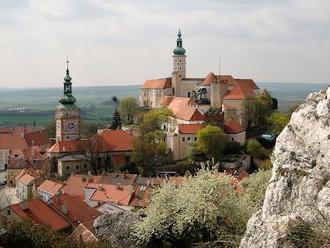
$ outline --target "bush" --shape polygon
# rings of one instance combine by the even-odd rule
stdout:
[[[269,157],[269,151],[262,146],[257,140],[249,140],[246,149],[247,153],[255,157],[255,158],[264,159],[268,157]]]
[[[263,195],[269,179],[266,172],[254,175],[252,179],[244,182],[243,189],[243,193],[237,193],[235,189],[230,185],[231,177],[212,172],[207,170],[202,170],[194,177],[189,177],[180,188],[168,182],[154,192],[149,207],[145,210],[146,218],[136,222],[134,226],[136,236],[140,245],[150,247],[188,247],[197,243],[202,244],[206,242],[210,245],[233,247],[238,246],[241,238],[244,234],[247,221],[256,209],[259,208],[263,199]]]

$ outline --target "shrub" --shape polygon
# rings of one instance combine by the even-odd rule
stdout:
[[[264,159],[268,157],[269,155],[269,151],[262,146],[257,140],[249,140],[246,149],[247,153],[255,157],[255,158]]]

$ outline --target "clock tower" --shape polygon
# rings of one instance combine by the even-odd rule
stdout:
[[[69,61],[67,61],[66,75],[64,79],[64,88],[63,95],[59,101],[60,104],[56,108],[55,112],[56,132],[56,141],[76,140],[80,140],[80,110],[76,104],[75,105],[76,99],[72,94],[72,84],[68,66]]]

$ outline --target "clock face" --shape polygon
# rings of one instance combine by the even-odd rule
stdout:
[[[79,131],[79,129],[78,120],[66,120],[64,124],[64,131],[70,133],[74,133]]]

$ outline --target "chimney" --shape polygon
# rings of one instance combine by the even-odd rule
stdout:
[[[67,205],[64,203],[62,204],[61,205],[61,210],[63,214],[67,215],[68,213]]]

